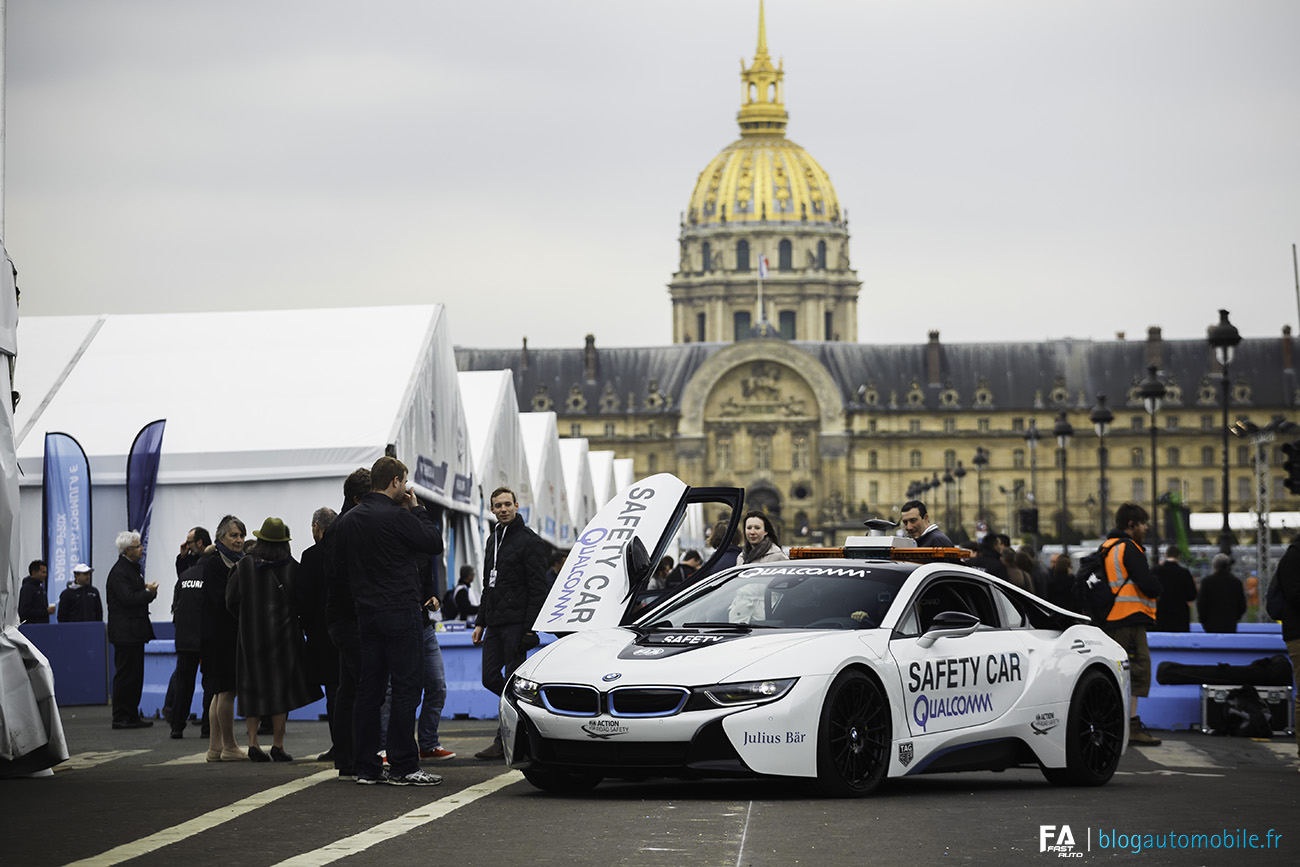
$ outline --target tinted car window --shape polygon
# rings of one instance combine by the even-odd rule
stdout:
[[[797,561],[739,568],[717,583],[678,599],[638,621],[638,625],[683,626],[689,623],[738,623],[771,628],[871,628],[881,622],[896,598],[907,573],[861,565],[803,564]]]

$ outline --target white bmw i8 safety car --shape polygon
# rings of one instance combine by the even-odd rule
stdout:
[[[843,549],[796,550],[797,560],[731,567],[646,606],[641,587],[676,531],[690,501],[724,501],[740,514],[739,489],[691,489],[674,476],[663,474],[635,483],[607,505],[581,535],[533,628],[564,636],[533,654],[513,675],[500,702],[507,760],[538,788],[558,793],[586,791],[606,778],[769,776],[806,779],[827,796],[869,795],[887,776],[1037,766],[1052,784],[1101,785],[1110,779],[1126,746],[1130,677],[1124,650],[1080,615],[1064,611],[988,574],[962,565],[960,549],[917,549],[910,539],[884,536],[850,538]]]

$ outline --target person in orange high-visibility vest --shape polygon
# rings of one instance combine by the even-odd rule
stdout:
[[[1160,582],[1148,566],[1142,543],[1149,525],[1149,516],[1141,506],[1133,503],[1125,503],[1116,510],[1116,528],[1110,532],[1103,546],[1106,577],[1115,600],[1103,629],[1127,651],[1130,662],[1132,700],[1128,743],[1149,746],[1158,746],[1162,742],[1150,733],[1142,723],[1137,711],[1138,699],[1149,694],[1151,668],[1147,631],[1154,626],[1158,598],[1161,591]]]

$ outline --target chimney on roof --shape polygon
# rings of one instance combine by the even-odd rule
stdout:
[[[1146,364],[1149,366],[1153,364],[1159,369],[1163,370],[1163,352],[1162,329],[1158,326],[1150,326],[1148,332],[1146,351]]]
[[[585,338],[584,357],[584,378],[588,383],[592,383],[596,382],[598,374],[597,354],[594,335],[588,334]]]
[[[1118,331],[1116,334],[1116,341],[1125,341],[1126,337],[1126,332],[1122,331]]]
[[[520,372],[528,369],[528,342],[526,336],[522,340],[522,345],[520,365]]]
[[[1293,353],[1294,351],[1291,325],[1283,325],[1282,332],[1283,339],[1282,344],[1283,368],[1286,372],[1294,369]]]
[[[939,386],[942,382],[940,366],[940,332],[936,330],[928,331],[929,341],[926,350],[926,373],[928,385]]]

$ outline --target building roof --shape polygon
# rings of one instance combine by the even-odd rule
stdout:
[[[1160,377],[1169,389],[1167,408],[1221,407],[1218,369],[1205,340],[1122,340],[1102,341],[1062,339],[1030,343],[941,344],[936,333],[930,345],[869,345],[838,342],[792,342],[825,366],[840,392],[844,409],[863,412],[910,411],[1032,411],[1085,410],[1094,406],[1098,392],[1106,394],[1112,410],[1142,407],[1135,388],[1145,374],[1149,357],[1160,358]],[[548,409],[563,415],[676,414],[686,383],[705,360],[731,344],[690,344],[641,348],[531,349],[456,349],[457,364],[462,370],[512,369],[521,410]],[[1295,351],[1290,335],[1273,338],[1244,338],[1229,371],[1234,385],[1234,407],[1296,405],[1295,372],[1287,369]]]

